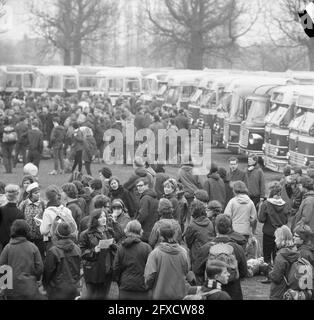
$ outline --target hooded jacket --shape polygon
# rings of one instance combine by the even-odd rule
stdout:
[[[62,147],[65,141],[66,133],[66,131],[64,127],[60,125],[57,126],[52,129],[52,131],[50,137],[50,146],[53,148],[57,148]]]
[[[193,174],[193,167],[186,165],[187,166],[184,165],[179,169],[178,174],[178,182],[182,183],[183,185],[183,190],[184,192],[188,191],[193,193],[195,191],[202,188],[201,184],[199,180],[198,176]]]
[[[137,291],[144,292],[148,290],[145,285],[144,276],[144,272],[146,263],[151,250],[150,246],[146,243],[142,242],[139,237],[133,236],[128,236],[122,243],[118,250],[114,260],[113,273],[114,280],[117,282],[120,290],[131,291]]]
[[[310,230],[314,231],[314,191],[308,191],[304,196],[301,204],[297,213],[296,212],[295,221],[291,227],[292,232],[293,231],[300,225],[307,225],[312,229]]]
[[[82,209],[81,209],[79,200],[78,199],[74,199],[70,201],[66,204],[66,207],[71,210],[72,216],[75,221],[77,226],[81,225],[80,224],[81,218],[82,220],[83,214]]]
[[[211,242],[206,243],[199,249],[196,262],[193,270],[196,276],[199,280],[201,285],[204,281],[204,277],[207,259],[208,259],[209,250],[212,245],[216,243],[226,243],[230,244],[233,248],[235,257],[238,263],[238,267],[239,273],[240,278],[228,283],[228,284],[222,286],[222,290],[226,291],[230,296],[234,300],[242,300],[243,296],[241,286],[240,279],[247,276],[247,264],[246,260],[245,253],[242,247],[236,243],[232,241],[229,235],[219,235]]]
[[[270,300],[282,300],[284,294],[288,288],[286,283],[284,279],[288,275],[291,265],[300,258],[300,253],[295,250],[297,249],[283,248],[277,252],[275,260],[273,270],[269,274],[269,278],[271,279],[270,296]]]
[[[247,170],[246,175],[247,182],[247,186],[249,191],[249,196],[254,197],[261,197],[261,198],[265,197],[265,182],[264,173],[262,169],[261,169],[259,165],[255,165],[254,169],[251,171]]]
[[[209,197],[209,201],[217,200],[218,201],[222,204],[223,208],[225,207],[226,203],[226,192],[225,185],[218,173],[208,174],[208,178],[205,182],[204,186],[204,190],[207,191]]]
[[[314,265],[314,246],[311,242],[310,244],[302,244],[298,249],[299,254],[300,252],[300,257],[305,259],[309,261],[313,267]]]
[[[247,184],[246,173],[237,168],[236,170],[232,171],[230,169],[228,176],[228,177],[231,182],[240,181],[245,182],[243,183]]]
[[[27,134],[28,140],[28,145],[29,151],[37,152],[42,153],[43,149],[43,134],[41,130],[37,128],[36,129],[32,129],[28,131],[28,136]]]
[[[163,218],[165,219],[161,219],[155,223],[150,235],[149,239],[149,243],[152,248],[153,248],[158,245],[161,241],[160,234],[160,228],[165,225],[169,225],[170,224],[175,231],[174,237],[173,237],[176,243],[181,244],[182,240],[182,233],[180,225],[178,221],[174,219],[167,219]]]
[[[144,274],[146,287],[152,290],[152,300],[182,300],[186,293],[185,278],[188,272],[189,267],[188,264],[187,252],[184,248],[177,244],[162,243],[149,254]]]
[[[83,161],[88,162],[92,162],[92,158],[97,154],[97,147],[95,139],[93,136],[88,136],[84,138],[83,143],[83,152],[82,157]]]
[[[193,220],[186,230],[184,235],[186,242],[187,246],[190,250],[191,262],[193,267],[198,254],[199,249],[206,243],[213,239],[215,235],[214,228],[212,222],[205,216],[201,216]]]
[[[43,271],[43,265],[40,253],[36,246],[23,237],[19,237],[10,240],[9,244],[4,248],[0,256],[0,266],[5,265],[12,267],[13,273],[13,289],[6,289],[6,295],[10,296],[14,299],[21,299],[25,300],[38,299],[39,292],[38,291],[37,281],[39,281]]]
[[[246,235],[251,235],[252,233],[251,226],[253,222],[257,219],[257,215],[256,210],[254,204],[250,198],[245,194],[239,194],[230,200],[225,209],[224,213],[230,216],[232,220],[232,224],[233,230],[241,234]]]
[[[48,250],[47,255],[45,259],[43,279],[43,284],[47,291],[49,299],[60,300],[67,300],[74,299],[78,294],[78,289],[80,277],[80,262],[81,250],[71,239],[61,239],[56,241],[55,245]]]
[[[259,222],[264,223],[262,231],[265,234],[269,236],[274,236],[275,230],[288,222],[289,206],[286,202],[281,199],[271,198],[263,202],[261,206],[258,214],[258,218]]]
[[[143,231],[142,240],[146,242],[148,242],[149,237],[152,229],[155,223],[158,219],[158,202],[156,193],[152,190],[149,189],[144,191],[140,198],[139,209],[137,213],[136,219],[141,223]]]

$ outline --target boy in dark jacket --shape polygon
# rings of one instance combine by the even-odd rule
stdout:
[[[51,175],[55,175],[59,173],[62,174],[64,173],[64,160],[63,147],[65,140],[66,135],[66,131],[64,127],[60,124],[60,118],[58,117],[54,117],[53,120],[53,124],[54,128],[52,130],[50,138],[50,147],[52,148],[53,152],[54,166],[54,170],[49,174]],[[60,172],[59,169],[59,161],[60,163]]]
[[[49,249],[45,260],[43,280],[43,284],[47,292],[48,298],[50,300],[74,300],[79,295],[78,291],[80,276],[80,262],[81,250],[71,239],[71,229],[69,225],[65,223],[60,223],[56,230],[56,241],[53,247]]]
[[[232,246],[234,250],[234,254],[237,261],[238,262],[239,278],[232,281],[227,284],[222,286],[222,290],[226,291],[230,296],[234,300],[243,300],[243,296],[241,286],[240,279],[247,276],[247,264],[246,260],[245,253],[242,247],[236,243],[232,241],[228,235],[232,229],[232,223],[229,217],[225,214],[221,214],[216,217],[215,223],[217,236],[212,242],[208,242],[202,246],[198,252],[197,260],[193,269],[197,279],[201,279],[199,283],[202,284],[204,281],[204,273],[206,268],[206,264],[208,259],[209,250],[212,245],[216,243],[226,243]]]
[[[39,123],[36,119],[32,121],[32,129],[28,131],[27,140],[28,138],[28,162],[31,162],[39,168],[39,165],[43,148],[43,134],[41,130],[39,128]]]
[[[266,201],[262,203],[258,214],[258,218],[259,222],[264,223],[262,231],[263,231],[263,251],[264,261],[269,264],[275,259],[276,252],[275,235],[274,237],[275,230],[288,222],[289,206],[286,202],[282,200],[281,196],[282,189],[279,183],[276,182],[268,188],[270,192],[269,197]],[[266,279],[263,283],[270,283],[270,281]]]
[[[148,292],[146,287],[145,287],[144,272],[147,259],[151,251],[151,247],[147,244],[141,241],[142,230],[141,225],[138,221],[134,220],[128,223],[125,230],[126,238],[118,249],[114,262],[113,271],[114,280],[118,283],[119,289],[119,300],[148,300]]]
[[[139,208],[136,217],[136,219],[141,223],[143,231],[142,240],[147,243],[152,229],[155,223],[158,219],[158,202],[156,192],[150,189],[149,188],[149,178],[142,178],[138,180],[136,185],[140,196]]]

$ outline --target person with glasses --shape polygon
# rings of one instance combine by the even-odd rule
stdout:
[[[149,237],[153,227],[155,223],[158,219],[158,204],[157,195],[155,191],[149,188],[149,179],[146,177],[137,180],[136,186],[138,191],[140,195],[139,210],[138,208],[137,214],[135,218],[141,223],[143,231],[142,241],[148,242]]]

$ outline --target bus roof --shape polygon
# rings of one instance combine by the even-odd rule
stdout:
[[[78,75],[78,71],[74,68],[69,66],[49,66],[45,67],[40,67],[36,69],[36,72],[39,73],[47,75]]]
[[[302,107],[312,109],[314,109],[314,86],[310,85],[309,86],[305,86],[298,91],[297,94],[297,99],[296,104],[298,107]]]
[[[81,75],[95,75],[99,72],[103,70],[104,70],[105,67],[101,66],[74,66],[74,67],[78,72]]]
[[[30,65],[9,65],[7,66],[0,66],[0,69],[6,72],[15,72],[19,73],[28,72],[34,72],[36,70],[36,66]]]
[[[125,68],[105,68],[101,71],[96,74],[103,77],[134,77],[141,78],[142,76],[141,72],[141,68],[129,67]]]

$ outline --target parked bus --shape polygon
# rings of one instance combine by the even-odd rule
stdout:
[[[79,83],[79,73],[75,68],[67,66],[48,66],[46,67],[40,67],[36,69],[35,85],[31,90],[36,94],[41,94],[46,92],[51,95],[59,95],[63,94],[65,90],[70,94],[74,94],[78,93]]]
[[[263,148],[264,150],[264,162],[266,167],[271,170],[281,173],[288,163],[289,161],[289,125],[292,120],[294,115],[297,96],[299,91],[305,89],[310,90],[308,89],[314,90],[314,86],[304,85],[290,85],[276,88],[273,92],[270,101],[270,109],[265,119],[266,126],[265,129],[265,139]]]
[[[97,74],[104,69],[104,67],[98,66],[75,66],[75,69],[78,71],[79,75],[79,93],[86,92],[90,93],[88,92],[95,90],[97,87],[97,82],[99,78],[101,77]]]
[[[125,98],[133,96],[140,97],[142,90],[142,68],[126,67],[128,68],[107,68],[101,71],[97,74],[100,78],[97,83],[97,89],[91,92],[94,95],[99,95],[108,94],[114,106],[115,102],[120,96]]]
[[[36,67],[29,65],[12,65],[8,66],[0,66],[0,91],[5,92],[9,94],[18,90],[26,91],[31,89],[34,85],[35,73]]]
[[[289,123],[289,163],[293,166],[300,166],[305,170],[310,163],[314,161],[314,92],[312,87],[304,88],[298,92],[293,120]]]

